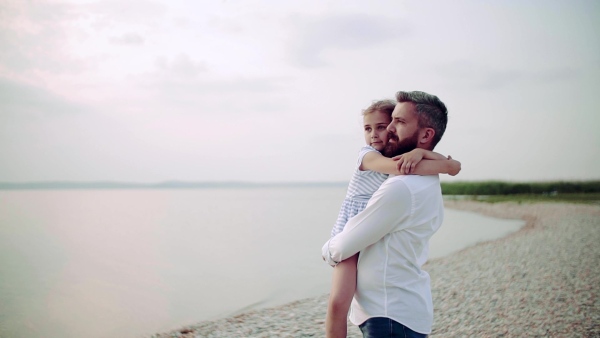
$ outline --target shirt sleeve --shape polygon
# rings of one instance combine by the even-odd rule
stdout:
[[[322,255],[324,260],[329,264],[333,266],[357,253],[378,241],[388,234],[401,229],[400,225],[411,216],[412,208],[412,198],[409,190],[405,183],[401,180],[396,180],[392,181],[387,181],[375,192],[364,210],[360,213],[348,221],[343,231],[326,242],[322,249]]]
[[[381,154],[381,152],[380,152],[371,146],[369,145],[362,147],[359,153],[357,161],[357,168],[359,168],[362,163],[364,157],[367,153],[371,152],[375,152],[379,154]]]

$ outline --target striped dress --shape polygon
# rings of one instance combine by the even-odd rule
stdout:
[[[331,232],[332,237],[341,232],[349,219],[362,211],[366,207],[367,203],[373,194],[388,177],[388,175],[372,171],[366,171],[360,170],[363,158],[367,153],[372,151],[380,153],[373,147],[367,145],[360,150],[356,166],[351,180],[348,187],[347,193],[339,212],[337,220]]]

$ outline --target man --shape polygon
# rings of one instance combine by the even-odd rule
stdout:
[[[368,205],[360,214],[349,220],[343,231],[325,243],[322,250],[323,258],[332,266],[360,252],[357,274],[357,287],[352,304],[349,318],[355,325],[359,325],[364,337],[425,337],[432,331],[433,309],[429,275],[420,268],[427,261],[429,239],[439,228],[443,219],[443,203],[438,176],[405,175],[389,177],[370,199]],[[391,138],[383,153],[389,157],[399,155],[417,148],[432,150],[442,137],[447,123],[447,108],[435,95],[416,92],[400,92],[396,94],[397,103],[392,114],[392,121],[387,127]]]

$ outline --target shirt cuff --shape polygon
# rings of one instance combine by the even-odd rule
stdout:
[[[331,266],[334,267],[338,264],[340,263],[336,261],[331,257],[330,249],[329,251],[329,246],[331,239],[327,241],[322,248],[322,257],[325,262]]]

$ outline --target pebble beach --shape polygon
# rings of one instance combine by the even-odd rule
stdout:
[[[600,337],[600,204],[536,203],[487,203],[459,200],[449,200],[445,202],[446,208],[470,211],[493,217],[525,220],[526,224],[522,229],[502,239],[478,244],[448,256],[429,261],[424,267],[431,277],[434,311],[434,326],[430,337]],[[249,311],[232,317],[198,323],[167,332],[154,334],[152,338],[179,337],[325,337],[324,323],[328,294],[318,297],[305,299],[277,307]],[[347,337],[362,337],[359,328],[349,323]]]

